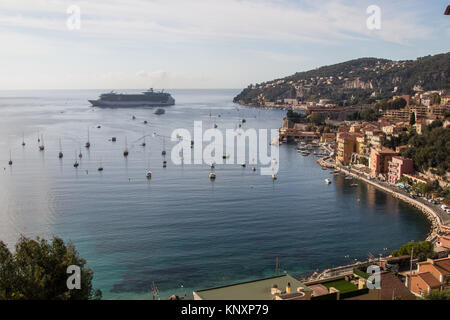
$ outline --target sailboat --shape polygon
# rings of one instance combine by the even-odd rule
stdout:
[[[22,146],[25,146],[24,135],[24,133],[23,132]]]
[[[152,175],[152,171],[149,169],[147,169],[146,172],[146,177],[149,181],[151,179]],[[150,159],[148,159],[148,163],[147,168],[151,167],[150,166],[149,161],[150,163]]]
[[[163,162],[163,168],[166,168],[167,164],[167,162],[165,159]]]
[[[209,173],[209,177],[211,180],[215,180],[216,179],[216,175],[214,171],[214,169]]]
[[[98,167],[98,171],[103,171],[103,168],[101,160],[100,162],[100,166]]]
[[[8,163],[10,166],[13,164],[12,160],[11,151],[10,149],[10,159]]]
[[[145,136],[145,132],[143,132],[143,137],[144,141],[142,142],[141,146],[145,147],[146,145]]]
[[[127,157],[129,153],[127,146],[127,137],[125,137],[125,149],[123,153],[124,156]]]
[[[90,147],[90,142],[89,131],[89,127],[88,130],[88,139],[85,145],[85,147],[89,149]]]
[[[42,135],[40,140],[38,138],[38,142],[39,141],[41,141],[41,145],[39,146],[39,150],[42,151],[45,149],[44,142],[44,140],[43,135]]]
[[[73,165],[76,169],[79,165],[78,160],[77,162],[77,158],[76,151],[75,152],[75,161]]]
[[[61,139],[59,139],[59,148],[60,150],[58,156],[60,159],[63,158],[63,154],[62,150]]]

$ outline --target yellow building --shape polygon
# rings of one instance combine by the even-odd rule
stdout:
[[[337,142],[337,155],[336,160],[344,165],[348,165],[351,161],[352,154],[355,150],[356,142],[355,136],[351,134],[347,133],[341,133],[338,135]]]
[[[324,142],[331,143],[335,141],[336,135],[335,133],[323,133],[321,136],[320,142]]]
[[[359,136],[357,137],[356,138],[356,151],[357,153],[363,155],[361,154],[366,154],[368,147],[366,143],[366,140],[364,136]]]

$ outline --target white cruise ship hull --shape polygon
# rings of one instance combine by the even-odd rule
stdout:
[[[144,107],[157,107],[170,106],[175,104],[175,100],[172,98],[167,101],[168,102],[146,101],[113,101],[93,100],[89,100],[89,101],[94,107],[117,108],[121,108]]]

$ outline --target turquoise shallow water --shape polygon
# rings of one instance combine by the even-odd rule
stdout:
[[[352,182],[321,169],[314,156],[305,157],[298,155],[294,146],[284,145],[280,146],[280,170],[276,181],[237,165],[220,165],[216,167],[217,179],[213,183],[208,179],[209,165],[176,166],[169,159],[167,168],[162,168],[162,139],[150,135],[154,132],[168,137],[175,128],[193,129],[194,121],[203,121],[205,129],[217,123],[220,129],[234,129],[239,119],[246,118],[245,128],[278,128],[284,115],[283,111],[254,109],[234,105],[230,100],[240,90],[171,90],[178,105],[167,108],[166,115],[156,116],[151,109],[92,109],[86,99],[96,98],[101,91],[0,91],[0,160],[2,164],[0,178],[0,238],[12,246],[20,234],[46,236],[57,235],[73,242],[95,272],[95,284],[108,299],[151,298],[152,281],[157,284],[162,299],[174,293],[190,296],[193,290],[271,275],[275,268],[275,258],[279,257],[281,270],[297,276],[321,269],[383,253],[385,248],[391,251],[407,241],[425,239],[430,225],[419,211],[382,192],[358,182],[358,187],[351,187]],[[45,152],[38,152],[37,132],[44,135]],[[84,155],[77,171],[72,165],[81,148]],[[89,151],[83,149],[89,127],[92,147]],[[131,153],[127,159],[122,156],[125,136]],[[141,147],[137,141],[144,135],[149,135],[146,148]],[[154,174],[151,182],[146,180],[145,171],[149,165]],[[60,138],[65,155],[62,160],[57,159]],[[7,165],[10,148],[14,163],[11,169]],[[96,172],[101,160],[105,169],[102,173]],[[168,156],[173,144],[166,139]],[[325,185],[324,178],[332,178],[333,184]],[[115,143],[108,141],[113,135],[119,140]],[[23,131],[27,145],[21,146]]]

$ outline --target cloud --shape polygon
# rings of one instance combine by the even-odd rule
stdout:
[[[58,0],[48,1],[32,1],[38,3],[30,8],[28,0],[2,0],[1,6],[6,8],[0,16],[0,26],[9,27],[31,28],[35,30],[51,30],[61,32],[68,32],[65,28],[66,11],[67,5],[75,4],[80,7],[82,15],[82,28],[80,32],[91,37],[102,37],[121,38],[125,40],[147,40],[171,42],[186,42],[225,39],[244,39],[290,41],[300,41],[316,43],[326,43],[349,39],[360,39],[374,36],[366,27],[365,21],[367,17],[364,5],[345,4],[341,1],[305,1],[306,6],[300,6],[291,1],[231,0],[161,0],[147,1],[143,0],[73,1]],[[404,42],[410,39],[422,38],[429,35],[429,29],[423,26],[417,31],[416,22],[411,15],[401,14],[401,10],[391,10],[385,5],[383,11],[383,29],[376,36],[386,41]],[[387,12],[396,12],[391,17]]]

